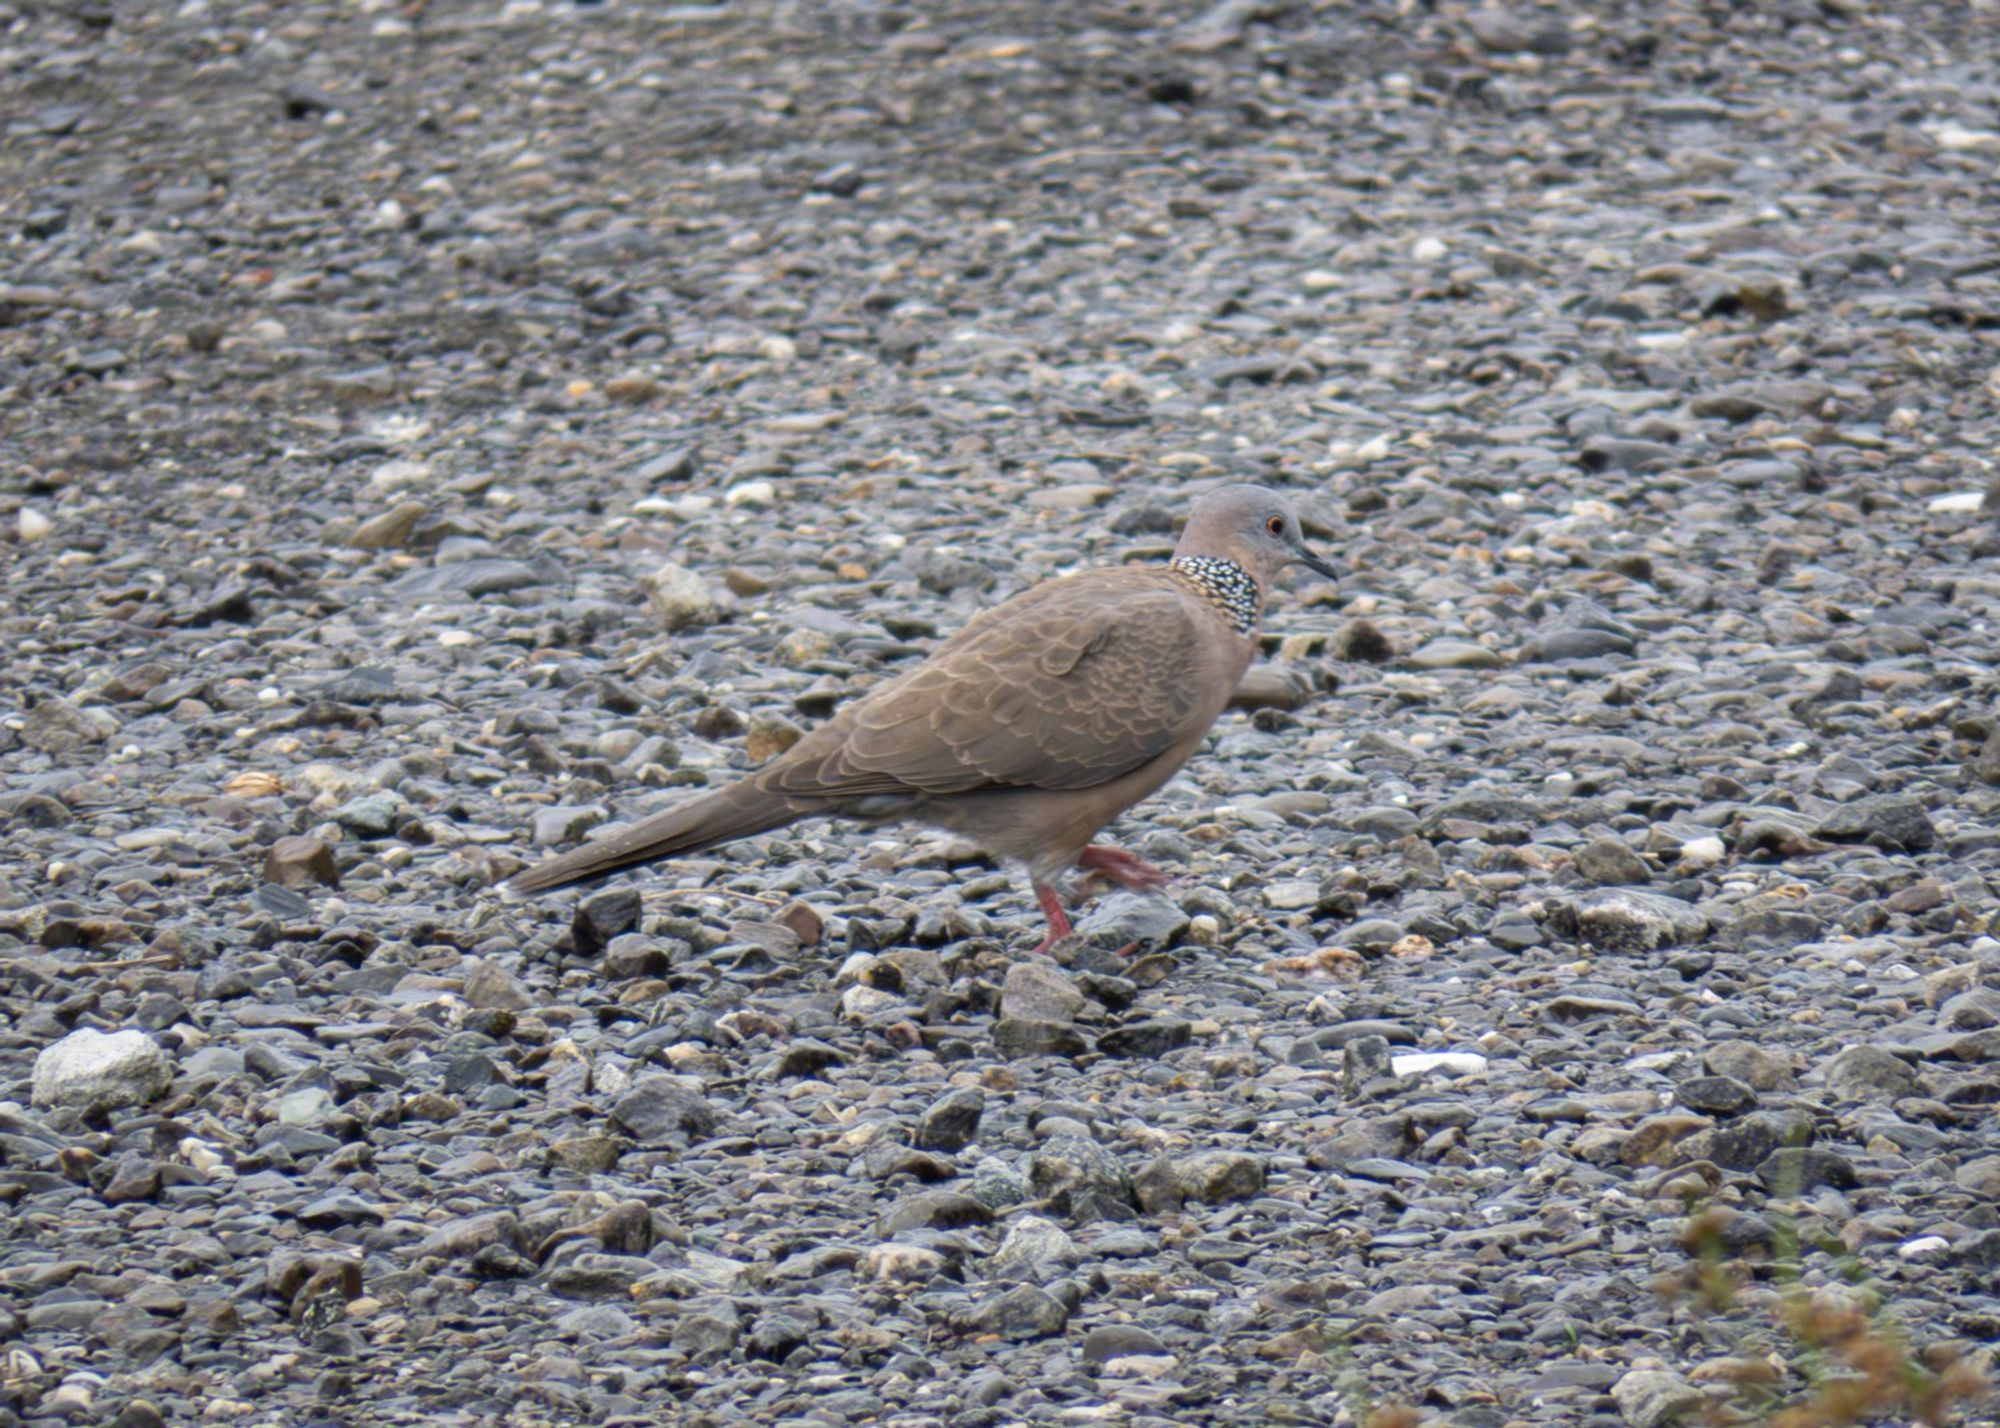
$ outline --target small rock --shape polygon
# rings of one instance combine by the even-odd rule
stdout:
[[[290,1127],[310,1129],[323,1124],[335,1110],[332,1095],[324,1087],[306,1086],[287,1092],[278,1098],[273,1108],[279,1124]]]
[[[1623,890],[1593,894],[1581,904],[1577,913],[1579,934],[1584,943],[1611,952],[1643,952],[1695,942],[1709,931],[1710,921],[1690,904],[1655,894]]]
[[[1054,1135],[1029,1158],[1028,1168],[1031,1191],[1054,1211],[1077,1221],[1129,1218],[1135,1200],[1132,1177],[1112,1153],[1087,1136],[1079,1134]]]
[[[1706,1401],[1704,1393],[1672,1372],[1642,1370],[1626,1373],[1611,1387],[1611,1395],[1626,1423],[1633,1428],[1660,1428],[1689,1419],[1703,1407]]]
[[[2000,1156],[1984,1156],[1968,1162],[1958,1168],[1954,1174],[1954,1182],[1959,1188],[1990,1199],[2000,1199]]]
[[[636,928],[641,914],[642,900],[638,889],[630,887],[616,887],[597,892],[580,902],[572,916],[571,934],[579,956],[595,957],[604,951],[613,939]]]
[[[1078,1247],[1069,1234],[1051,1220],[1035,1215],[1022,1215],[1010,1224],[1007,1235],[988,1263],[994,1278],[1020,1277],[1042,1279],[1074,1265],[1080,1257]]]
[[[663,629],[670,633],[714,622],[720,615],[720,606],[715,593],[704,578],[683,566],[668,562],[642,581],[653,616]]]
[[[642,1145],[687,1144],[712,1137],[720,1123],[719,1113],[701,1094],[667,1077],[655,1075],[640,1079],[616,1101],[611,1112],[610,1121]]]
[[[947,1230],[988,1223],[994,1218],[991,1208],[974,1197],[953,1190],[928,1190],[906,1195],[889,1207],[878,1217],[876,1228],[879,1238],[890,1239],[917,1229]]]
[[[1187,1021],[1175,1018],[1154,1018],[1125,1024],[1106,1032],[1097,1039],[1097,1051],[1108,1056],[1156,1059],[1189,1044],[1192,1039],[1192,1027]]]
[[[1006,1059],[1027,1059],[1044,1056],[1077,1057],[1090,1050],[1090,1042],[1071,1024],[1008,1017],[994,1023],[992,1034],[995,1050]]]
[[[1164,896],[1118,891],[1102,898],[1075,925],[1075,935],[1095,946],[1121,948],[1134,944],[1146,948],[1168,948],[1176,945],[1188,931],[1191,920],[1186,912]]]
[[[537,810],[532,819],[532,837],[538,847],[551,847],[578,841],[591,829],[605,821],[606,811],[601,805],[559,805]]]
[[[75,756],[115,735],[120,727],[118,719],[107,710],[95,706],[81,707],[65,698],[46,698],[27,711],[23,723],[22,738],[30,747],[55,756]]]
[[[629,372],[604,381],[602,389],[607,397],[614,401],[627,404],[641,404],[658,396],[665,389],[656,378],[641,372]]]
[[[1576,870],[1590,882],[1602,886],[1624,886],[1648,883],[1652,874],[1644,859],[1621,839],[1609,835],[1593,839],[1577,852],[1575,859]]]
[[[1713,1074],[1732,1077],[1759,1091],[1782,1091],[1796,1088],[1796,1079],[1789,1058],[1782,1054],[1747,1041],[1736,1040],[1717,1043],[1704,1053],[1703,1066]]]
[[[32,1077],[32,1098],[37,1105],[82,1108],[142,1105],[165,1092],[173,1081],[173,1068],[164,1050],[143,1032],[127,1029],[108,1034],[84,1027],[43,1049],[36,1057]]]
[[[1789,1146],[1775,1151],[1756,1166],[1755,1174],[1773,1194],[1784,1197],[1805,1196],[1823,1186],[1850,1190],[1859,1183],[1854,1167],[1846,1157],[1817,1147],[1805,1146]]]
[[[741,1325],[732,1313],[699,1312],[682,1315],[675,1320],[669,1341],[672,1347],[698,1363],[727,1355],[735,1349],[741,1334]]]
[[[1390,1057],[1388,1067],[1390,1074],[1397,1076],[1422,1075],[1436,1072],[1452,1076],[1472,1075],[1484,1071],[1489,1065],[1488,1058],[1477,1053],[1461,1052],[1438,1052],[1434,1053],[1414,1053]]]
[[[1038,961],[1021,961],[1010,965],[1003,981],[997,1013],[1005,1019],[1062,1025],[1072,1023],[1088,1003],[1088,999],[1069,979],[1049,965]]]
[[[767,715],[754,718],[750,721],[746,739],[746,754],[753,763],[761,763],[790,749],[804,736],[804,730],[790,720],[780,716]]]
[[[1917,1081],[1916,1073],[1908,1063],[1886,1050],[1871,1045],[1857,1044],[1845,1047],[1828,1060],[1821,1071],[1828,1090],[1838,1100],[1861,1102],[1889,1102],[1915,1093]]]
[[[1115,1359],[1139,1356],[1154,1357],[1168,1355],[1170,1351],[1156,1335],[1135,1325],[1115,1324],[1095,1327],[1085,1335],[1081,1349],[1082,1360],[1087,1366],[1100,1367]]]
[[[374,551],[400,548],[405,544],[415,527],[428,513],[428,508],[420,502],[402,502],[360,524],[348,539],[348,545],[353,549]]]
[[[1864,843],[1884,851],[1920,852],[1934,847],[1937,834],[1921,800],[1911,795],[1887,794],[1860,798],[1851,803],[1838,805],[1812,831],[1814,836],[1835,843]]]
[[[339,888],[339,875],[332,849],[319,838],[308,836],[287,836],[277,840],[267,852],[263,874],[266,881],[283,887],[296,888],[320,885]]]
[[[1063,1332],[1068,1322],[1069,1310],[1048,1291],[1033,1285],[1018,1286],[980,1304],[954,1326],[966,1332],[996,1335],[1003,1339],[1020,1342],[1049,1337]]]
[[[1753,1108],[1758,1102],[1757,1091],[1747,1083],[1730,1076],[1711,1075],[1688,1079],[1677,1088],[1677,1099],[1692,1111],[1710,1115],[1736,1115]]]
[[[1187,1198],[1204,1203],[1218,1204],[1253,1197],[1263,1192],[1267,1179],[1266,1163],[1258,1156],[1242,1152],[1216,1150],[1199,1153],[1179,1159],[1176,1164],[1179,1179]]]
[[[362,796],[349,801],[334,810],[332,817],[341,827],[364,838],[385,838],[393,832],[402,804],[393,794],[381,793]]]
[[[485,1010],[522,1011],[533,1005],[533,999],[519,981],[501,965],[490,959],[481,959],[465,973],[460,992],[472,1007]]]
[[[1506,662],[1498,652],[1473,642],[1444,638],[1428,642],[1408,655],[1408,662],[1416,668],[1431,670],[1458,669],[1488,670],[1501,668]]]
[[[920,1120],[914,1142],[917,1147],[954,1152],[961,1150],[973,1140],[983,1113],[986,1099],[984,1092],[974,1086],[952,1091],[932,1105]]]

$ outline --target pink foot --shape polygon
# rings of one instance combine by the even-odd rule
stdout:
[[[1128,852],[1112,846],[1092,844],[1086,847],[1078,857],[1077,864],[1084,870],[1101,875],[1128,891],[1143,892],[1157,889],[1171,883],[1170,875]]]
[[[1054,888],[1047,884],[1038,881],[1033,884],[1035,894],[1048,923],[1048,933],[1041,943],[1032,949],[1032,953],[1043,953],[1072,935],[1072,926],[1060,899]]]

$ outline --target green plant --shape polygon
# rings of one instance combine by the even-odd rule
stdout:
[[[1707,1421],[1719,1428],[1760,1422],[1774,1428],[1844,1428],[1883,1420],[1946,1425],[1958,1408],[1987,1400],[1989,1390],[1981,1366],[1948,1344],[1919,1349],[1860,1261],[1835,1240],[1821,1240],[1812,1246],[1830,1255],[1842,1283],[1813,1288],[1804,1281],[1799,1224],[1788,1212],[1774,1205],[1767,1217],[1772,1228],[1767,1261],[1778,1295],[1760,1324],[1734,1326],[1735,1355],[1712,1366],[1706,1377],[1727,1386],[1727,1398],[1711,1403]],[[1744,1289],[1756,1277],[1756,1266],[1744,1256],[1727,1254],[1728,1230],[1736,1212],[1713,1206],[1692,1212],[1681,1239],[1694,1264],[1658,1286],[1670,1302],[1690,1302],[1696,1312],[1724,1322],[1752,1313]]]

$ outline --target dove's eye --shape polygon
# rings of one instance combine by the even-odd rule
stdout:
[[[1273,535],[1281,535],[1284,530],[1284,522],[1281,516],[1271,516],[1266,523],[1266,530]]]

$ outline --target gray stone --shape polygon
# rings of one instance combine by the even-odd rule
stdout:
[[[1853,1102],[1888,1102],[1914,1093],[1917,1083],[1916,1073],[1908,1063],[1888,1051],[1864,1043],[1845,1047],[1828,1060],[1821,1070],[1828,1092],[1838,1100]]]
[[[1667,1425],[1693,1420],[1706,1403],[1705,1394],[1677,1375],[1669,1372],[1640,1370],[1626,1373],[1611,1387],[1611,1395],[1629,1428],[1663,1428]]]
[[[129,1029],[107,1034],[83,1027],[37,1054],[31,1079],[34,1104],[85,1109],[92,1107],[116,1108],[144,1104],[167,1091],[173,1080],[172,1063],[158,1044],[143,1032]]]
[[[402,804],[393,794],[377,793],[355,798],[335,809],[332,815],[333,820],[346,830],[365,838],[387,837],[393,832]]]
[[[1135,1203],[1132,1177],[1112,1153],[1087,1136],[1069,1134],[1050,1137],[1029,1159],[1029,1181],[1032,1191],[1054,1211],[1080,1223],[1092,1220],[1129,1218]]]
[[[297,888],[321,885],[338,889],[339,875],[332,849],[319,838],[304,836],[287,836],[274,841],[266,855],[263,874],[266,881],[286,887]]]
[[[590,830],[606,821],[607,811],[602,805],[559,805],[538,810],[532,817],[532,836],[536,846],[551,847],[578,841]]]
[[[1036,1215],[1024,1215],[1012,1221],[1004,1239],[989,1261],[989,1271],[993,1278],[1046,1278],[1075,1264],[1081,1256],[1075,1241],[1055,1222]]]
[[[686,1145],[714,1135],[721,1120],[715,1108],[698,1091],[665,1076],[656,1075],[642,1078],[620,1096],[611,1109],[611,1122],[641,1145],[674,1144]]]
[[[998,1335],[1002,1339],[1019,1342],[1049,1337],[1063,1332],[1068,1323],[1069,1311],[1060,1300],[1038,1286],[1022,1285],[1006,1291],[981,1303],[958,1323],[963,1332]]]
[[[465,972],[460,993],[470,1005],[478,1009],[521,1011],[533,1006],[533,999],[524,986],[500,964],[490,959],[479,959]]]
[[[1003,1019],[1059,1024],[1072,1023],[1088,1003],[1088,999],[1068,978],[1045,963],[1037,961],[1020,961],[1009,966],[1002,984],[998,1012]]]
[[[920,1120],[914,1143],[919,1147],[955,1152],[969,1144],[976,1134],[986,1101],[984,1092],[975,1087],[965,1087],[950,1092],[932,1105]]]
[[[21,737],[31,747],[56,756],[73,756],[112,737],[121,728],[117,717],[107,710],[94,706],[78,706],[67,698],[46,698],[27,711]]]
[[[630,932],[638,926],[642,908],[641,893],[635,888],[627,886],[607,889],[593,893],[579,903],[572,917],[571,931],[578,953],[586,957],[597,956],[606,949],[613,939]]]
[[[1954,1183],[1960,1188],[1989,1199],[2000,1199],[2000,1155],[1989,1155],[1966,1162],[1954,1172]]]
[[[1625,886],[1647,883],[1651,878],[1651,871],[1644,859],[1620,838],[1606,836],[1593,839],[1577,852],[1575,860],[1578,872],[1591,883],[1604,886]]]
[[[1711,1073],[1732,1077],[1759,1091],[1767,1092],[1794,1089],[1797,1081],[1790,1060],[1786,1055],[1744,1040],[1730,1040],[1711,1046],[1703,1055],[1703,1064]]]
[[[1128,945],[1150,948],[1173,947],[1189,928],[1190,917],[1172,901],[1158,894],[1138,894],[1121,890],[1103,897],[1074,926],[1076,936],[1097,945],[1122,948]]]
[[[1077,1057],[1090,1050],[1090,1043],[1074,1026],[1064,1023],[1015,1018],[1006,1018],[994,1023],[993,1038],[996,1051],[1006,1059],[1025,1059],[1043,1056]]]
[[[1095,1327],[1085,1335],[1081,1348],[1081,1358],[1086,1365],[1099,1368],[1112,1360],[1137,1356],[1154,1357],[1166,1355],[1170,1352],[1164,1343],[1153,1333],[1136,1325],[1126,1324],[1112,1324]]]
[[[1695,942],[1710,930],[1709,920],[1690,904],[1660,895],[1628,890],[1593,893],[1580,904],[1578,911],[1579,934],[1585,943],[1609,952],[1629,953],[1650,951]]]
[[[650,611],[661,628],[671,633],[714,622],[721,614],[718,597],[706,579],[684,566],[668,563],[661,566],[642,581]]]
[[[1837,806],[1812,831],[1815,836],[1833,842],[1858,842],[1891,852],[1920,852],[1934,847],[1937,833],[1921,800],[1911,795],[1885,794],[1858,799],[1851,803]]]

